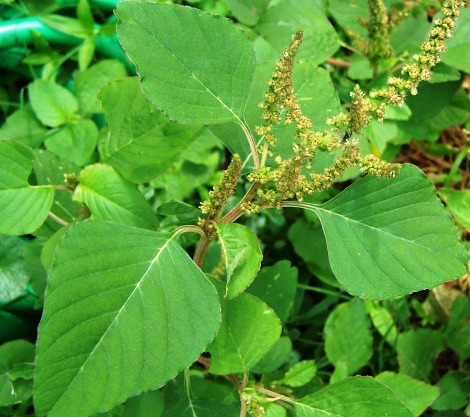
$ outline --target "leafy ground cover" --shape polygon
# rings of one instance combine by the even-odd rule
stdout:
[[[469,180],[470,11],[464,3],[434,1],[246,0],[167,2],[105,1],[3,1],[0,5],[0,113],[0,416],[100,417],[261,416],[277,417],[364,416],[470,416],[470,301],[468,296]]]

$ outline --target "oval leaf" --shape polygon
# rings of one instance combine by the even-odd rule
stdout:
[[[175,121],[192,124],[208,124],[238,121],[242,118],[253,76],[255,62],[252,44],[241,31],[228,20],[219,16],[213,16],[196,9],[177,5],[136,2],[120,2],[116,13],[119,18],[117,31],[121,43],[133,62],[137,65],[138,72],[142,79],[142,87],[147,97]]]
[[[403,295],[416,291],[430,288],[460,276],[466,272],[467,252],[459,243],[456,229],[450,216],[445,210],[437,196],[432,182],[414,165],[404,165],[399,176],[393,179],[380,178],[369,176],[360,179],[324,205],[316,206],[306,203],[301,206],[313,211],[319,216],[326,238],[331,267],[337,279],[350,294],[369,299],[380,299]]]
[[[220,323],[220,306],[215,289],[180,246],[173,241],[164,239],[154,232],[106,222],[87,221],[78,224],[61,241],[57,250],[53,268],[48,281],[44,311],[38,335],[35,405],[38,415],[46,414],[50,417],[83,417],[108,410],[132,396],[161,386],[195,361],[215,335]]]
[[[221,223],[216,226],[226,265],[227,284],[226,293],[227,297],[231,299],[235,297],[251,284],[260,268],[262,259],[262,255],[256,235],[249,229],[245,226],[235,223]]]
[[[306,397],[294,402],[293,401],[297,417],[324,417],[328,416],[343,417],[387,417],[391,416],[396,417],[412,417],[413,415],[390,390],[371,377],[351,377],[334,384],[325,387]]]
[[[0,233],[15,235],[19,235],[32,233],[42,225],[46,219],[53,202],[54,194],[54,190],[52,186],[30,186],[28,182],[28,178],[31,172],[33,155],[30,149],[14,141],[6,140],[0,142],[0,218],[2,219],[0,223]]]
[[[228,300],[222,297],[222,323],[219,331],[214,341],[207,349],[211,354],[211,361],[210,372],[219,375],[242,372],[246,373],[256,365],[270,349],[281,335],[281,322],[270,307],[256,297],[245,293],[232,300]],[[216,280],[217,289],[223,293],[223,284]]]
[[[157,221],[155,216],[150,206],[140,192],[130,183],[119,175],[111,166],[103,164],[95,164],[87,167],[79,174],[79,184],[75,190],[74,196],[74,200],[85,203],[89,208],[93,218],[100,220],[107,220],[140,227],[151,228],[155,226]]]

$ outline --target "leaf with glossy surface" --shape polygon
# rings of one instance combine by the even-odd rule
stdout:
[[[94,218],[100,220],[107,220],[134,226],[149,228],[154,227],[157,222],[156,218],[150,206],[134,185],[130,183],[119,175],[111,166],[103,164],[95,164],[87,167],[79,174],[79,184],[75,190],[74,196],[74,200],[82,202],[86,204]]]
[[[19,235],[31,233],[38,229],[45,220],[53,202],[54,190],[52,186],[29,186],[28,179],[32,169],[32,163],[33,155],[30,149],[14,141],[6,140],[0,142],[0,217],[2,220],[0,223],[0,233],[15,235]]]
[[[106,139],[100,143],[99,150],[104,162],[109,163],[127,179],[136,183],[146,182],[156,177],[165,171],[170,165],[193,141],[200,128],[199,126],[186,126],[177,124],[173,122],[147,100],[140,87],[138,78],[129,78],[110,83],[100,92],[99,97],[106,115],[109,126],[109,133]]]
[[[405,375],[391,372],[384,372],[376,376],[376,380],[377,380],[391,390],[412,413],[416,417],[420,416],[434,401],[439,395],[439,389],[423,382],[409,377]]]
[[[325,349],[328,359],[340,370],[334,372],[331,378],[334,381],[352,374],[363,366],[367,364],[372,354],[372,335],[369,328],[369,321],[363,300],[355,299],[350,302],[339,305],[333,313],[334,315],[333,321],[326,326],[325,333]]]
[[[142,80],[142,87],[147,97],[166,113],[171,118],[181,123],[198,124],[208,124],[242,120],[254,70],[254,54],[252,45],[242,32],[228,20],[219,16],[213,16],[193,8],[167,4],[155,4],[135,2],[121,2],[118,6],[116,13],[119,18],[117,29],[120,41],[132,61],[136,63],[138,72]]]
[[[296,417],[326,417],[330,416],[341,417],[387,417],[391,416],[396,417],[412,417],[413,415],[400,401],[391,391],[371,377],[351,377],[334,384],[325,387],[308,396],[294,402]]]
[[[262,259],[262,255],[257,237],[250,229],[243,225],[235,223],[221,223],[216,225],[218,235],[221,245],[226,267],[227,283],[226,295],[230,300],[245,290],[252,282],[260,268]]]
[[[56,252],[53,268],[49,278],[44,312],[40,326],[37,347],[37,363],[35,405],[38,415],[81,417],[108,410],[132,396],[161,386],[197,359],[215,335],[220,323],[220,305],[214,288],[181,247],[172,240],[164,239],[154,232],[101,221],[87,221],[78,224],[63,237]]]
[[[281,334],[281,325],[280,321],[272,309],[256,297],[250,294],[243,293],[233,300],[229,300],[223,297],[224,287],[222,282],[214,281],[221,297],[222,311],[222,324],[214,341],[207,349],[211,354],[211,364],[209,372],[220,375],[242,372],[246,373],[269,351]]]
[[[359,180],[325,204],[318,206],[302,202],[302,207],[315,212],[320,219],[327,243],[331,267],[337,279],[350,294],[369,299],[380,299],[403,295],[416,291],[433,287],[445,281],[461,276],[466,272],[467,252],[459,243],[455,225],[437,197],[433,183],[414,165],[404,165],[398,177],[391,179],[367,176]]]

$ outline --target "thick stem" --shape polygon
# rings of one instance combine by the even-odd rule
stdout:
[[[221,219],[221,222],[226,223],[233,222],[243,215],[244,213],[241,207],[244,203],[251,201],[255,196],[257,191],[260,186],[260,183],[254,183],[247,192],[240,202],[228,213]]]
[[[284,401],[289,403],[293,403],[295,401],[291,398],[283,395],[273,391],[257,386],[254,388],[259,392],[268,396],[272,398],[276,401],[279,400]]]
[[[202,269],[204,258],[210,243],[210,239],[206,237],[201,237],[196,246],[195,252],[193,257],[193,261],[195,262],[198,267]]]

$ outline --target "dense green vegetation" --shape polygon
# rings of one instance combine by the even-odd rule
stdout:
[[[0,4],[0,262],[0,416],[99,417],[325,416],[359,417],[470,416],[470,302],[468,294],[469,173],[470,10],[458,1],[300,0],[190,0],[182,2],[3,0]]]

